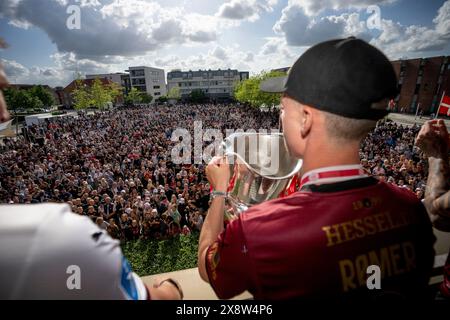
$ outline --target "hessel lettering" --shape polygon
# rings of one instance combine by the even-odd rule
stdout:
[[[394,229],[406,226],[414,222],[410,216],[399,214],[393,215],[387,211],[340,223],[322,227],[322,231],[325,233],[327,240],[327,246],[330,247],[350,241],[362,238]]]

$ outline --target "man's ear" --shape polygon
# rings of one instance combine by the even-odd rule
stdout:
[[[314,113],[312,108],[306,105],[302,105],[302,107],[299,112],[300,112],[300,132],[302,136],[302,138],[305,138],[310,132],[312,127],[313,117],[313,113]]]

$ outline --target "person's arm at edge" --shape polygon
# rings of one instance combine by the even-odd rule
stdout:
[[[441,211],[445,211],[450,212],[450,200],[449,202],[450,196],[449,186],[450,178],[450,169],[448,156],[438,158],[432,157],[428,158],[429,164],[428,185],[426,189],[425,196],[427,208],[430,212],[439,214]]]
[[[223,221],[225,205],[225,197],[215,197],[212,201],[207,215],[203,224],[199,240],[198,259],[198,268],[201,278],[205,281],[209,283],[209,279],[206,267],[206,256],[208,248],[218,239],[218,237],[223,230]],[[227,163],[221,163],[221,158],[214,158],[207,167],[207,174],[211,184],[215,191],[227,193],[229,170]]]
[[[422,150],[428,158],[429,166],[429,171],[425,195],[424,204],[428,212],[431,221],[437,229],[448,228],[449,223],[444,221],[450,219],[450,170],[448,152],[450,142],[448,139],[448,133],[442,120],[433,120],[424,124],[415,142]],[[437,129],[432,127],[437,125]]]
[[[430,157],[428,158],[429,164],[428,184],[426,188],[424,203],[432,223],[436,229],[447,232],[450,231],[450,192],[449,188],[450,174],[450,167],[447,159]]]
[[[147,300],[182,300],[183,296],[181,291],[175,285],[166,279],[162,281],[156,280],[152,287],[147,285],[146,286],[148,293]]]
[[[225,202],[223,197],[216,197],[212,202],[202,228],[199,241],[198,260],[198,269],[201,277],[204,281],[209,282],[208,274],[206,268],[206,256],[209,246],[213,244],[217,239],[220,234],[223,230],[223,218],[225,206]],[[217,191],[221,191],[219,188]]]

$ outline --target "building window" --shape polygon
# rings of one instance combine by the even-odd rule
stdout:
[[[410,111],[414,111],[415,110],[416,102],[418,97],[416,93],[413,97],[410,107]]]
[[[131,75],[137,77],[144,76],[145,74],[144,70],[132,70]]]
[[[144,85],[146,84],[145,79],[132,79],[132,84],[135,85]]]
[[[160,89],[160,86],[153,86],[153,89]]]
[[[154,95],[156,96],[160,96],[161,93],[159,92],[155,92]]]

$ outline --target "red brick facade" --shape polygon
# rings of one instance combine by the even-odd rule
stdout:
[[[396,99],[396,110],[415,114],[418,103],[421,110],[426,114],[434,113],[437,110],[443,91],[450,93],[450,56],[440,56],[421,59],[413,59],[393,61],[393,65],[399,81],[400,94]]]

